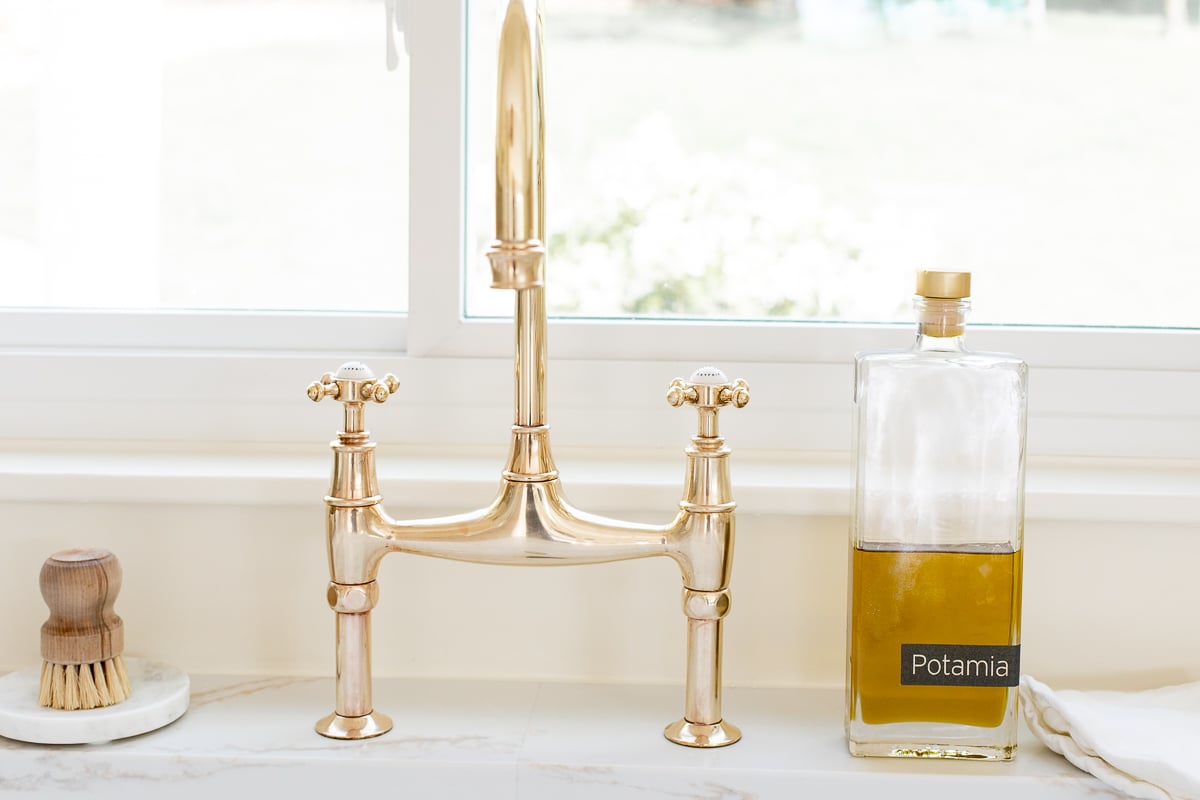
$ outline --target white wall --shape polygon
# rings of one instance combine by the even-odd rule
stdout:
[[[126,623],[127,654],[166,660],[192,672],[333,675],[333,623],[324,598],[326,579],[321,488],[309,503],[278,505],[155,503],[2,503],[0,590],[0,670],[23,668],[40,662],[38,628],[47,615],[36,584],[42,560],[57,549],[82,545],[108,547],[123,561],[126,582],[116,608]],[[377,675],[682,683],[685,621],[679,607],[679,571],[669,559],[553,569],[491,567],[391,554],[380,571],[381,602],[375,616],[374,670]],[[1200,562],[1200,524],[1092,522],[1030,518],[1026,530],[1023,669],[1063,687],[1137,687],[1200,679],[1200,639],[1194,619],[1200,596],[1194,565]],[[726,680],[743,685],[839,685],[843,678],[847,520],[843,517],[756,513],[742,503],[733,582],[734,606],[726,628]],[[675,495],[664,497],[663,514],[622,513],[618,502],[589,510],[653,522],[669,517]],[[489,498],[464,496],[461,508],[421,509],[421,515],[471,509]]]

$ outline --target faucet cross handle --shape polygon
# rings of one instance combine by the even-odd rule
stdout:
[[[398,379],[390,373],[378,380],[367,366],[359,362],[347,362],[339,367],[336,372],[323,375],[321,379],[308,385],[307,396],[316,403],[329,396],[344,403],[344,429],[338,436],[344,441],[356,440],[367,435],[363,426],[363,404],[368,401],[383,403],[400,388]]]
[[[700,367],[686,381],[677,377],[671,382],[666,399],[671,406],[678,407],[684,404],[694,405],[704,408],[717,408],[731,404],[738,408],[745,407],[749,401],[749,388],[743,378],[730,382],[722,371],[715,367]]]
[[[388,373],[378,381],[369,367],[359,362],[346,362],[334,373],[325,373],[320,380],[310,384],[307,390],[308,397],[316,403],[328,396],[346,403],[361,403],[369,401],[383,404],[399,387],[399,382],[395,375]]]
[[[720,407],[731,405],[737,408],[746,407],[750,398],[748,384],[742,378],[730,382],[723,372],[715,367],[708,366],[697,369],[686,381],[676,377],[670,384],[666,399],[671,406],[679,407],[685,404],[696,406],[700,412],[699,437],[717,438],[717,412]]]

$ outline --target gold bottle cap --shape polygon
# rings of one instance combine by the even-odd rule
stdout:
[[[944,299],[962,299],[970,296],[970,282],[971,274],[967,272],[945,272],[921,270],[917,272],[916,294],[927,298]]]

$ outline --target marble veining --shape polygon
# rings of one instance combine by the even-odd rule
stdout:
[[[575,786],[603,787],[610,796],[621,793],[633,796],[651,796],[661,798],[679,798],[683,800],[759,800],[759,793],[740,790],[708,780],[693,782],[681,780],[673,787],[657,787],[645,785],[623,778],[617,770],[611,767],[601,768],[554,764],[533,764],[532,767],[541,773],[552,776]],[[571,796],[578,796],[572,789]]]
[[[252,680],[201,692],[193,692],[191,696],[191,706],[196,707],[246,696],[260,692],[278,689],[306,681],[321,680],[316,678],[272,677]]]
[[[854,759],[847,754],[841,737],[841,691],[730,688],[726,704],[746,733],[743,742],[714,752],[679,748],[661,737],[662,718],[669,717],[679,699],[679,687],[382,679],[376,685],[376,705],[396,719],[395,731],[365,743],[334,741],[318,737],[311,726],[333,697],[332,679],[192,676],[192,702],[187,714],[169,726],[139,736],[98,745],[38,745],[0,739],[0,796],[119,798],[212,798],[227,794],[325,798],[354,785],[377,786],[407,797],[471,797],[506,800],[683,800],[765,800],[800,797],[885,796],[892,800],[971,800],[1113,798],[1120,796],[1042,746],[1024,730],[1018,757],[1012,764],[970,764]]]

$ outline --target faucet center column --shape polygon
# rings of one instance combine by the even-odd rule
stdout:
[[[541,12],[538,3],[509,0],[502,22],[498,61],[495,184],[496,238],[486,252],[493,271],[493,288],[515,289],[515,412],[512,447],[504,476],[509,481],[540,482],[558,478],[549,450],[545,392],[547,320],[544,284],[545,271],[544,222],[544,104],[542,70]]]

